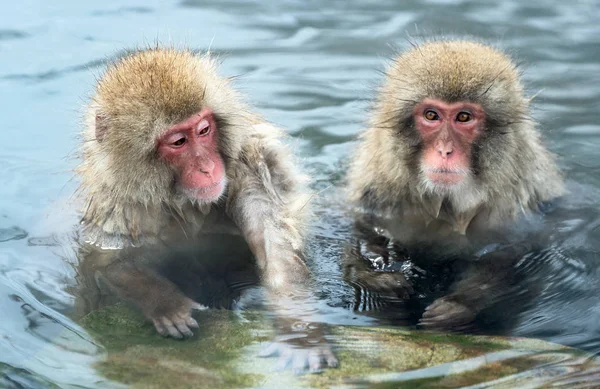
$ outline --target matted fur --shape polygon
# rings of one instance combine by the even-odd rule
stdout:
[[[535,123],[530,117],[529,101],[524,95],[516,66],[505,54],[494,48],[477,42],[458,40],[434,40],[417,45],[398,56],[387,70],[385,79],[379,90],[369,122],[369,128],[363,132],[348,175],[350,200],[366,211],[389,216],[400,215],[408,211],[421,211],[425,222],[438,218],[443,201],[449,203],[452,212],[451,219],[469,222],[475,214],[486,215],[491,223],[510,220],[561,194],[563,190],[562,179],[552,156],[542,144]],[[467,101],[481,104],[486,112],[487,118],[483,135],[473,144],[472,155],[473,165],[464,184],[446,191],[429,184],[421,172],[420,159],[422,145],[412,117],[414,106],[426,98],[437,98],[448,102]],[[463,233],[466,226],[456,226]]]

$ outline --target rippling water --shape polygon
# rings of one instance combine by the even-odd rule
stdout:
[[[99,347],[68,317],[74,298],[65,290],[74,283],[74,249],[60,241],[69,235],[75,220],[65,204],[74,188],[71,171],[77,162],[68,156],[76,149],[80,110],[104,61],[122,49],[159,41],[210,49],[223,58],[222,75],[239,75],[236,84],[268,119],[289,129],[322,197],[315,202],[319,219],[314,240],[316,269],[323,298],[332,306],[351,308],[353,293],[340,279],[339,248],[349,235],[337,187],[346,167],[345,159],[361,126],[385,61],[410,39],[435,35],[476,36],[505,48],[523,63],[524,79],[530,94],[536,94],[534,114],[568,178],[571,195],[546,223],[553,226],[553,245],[531,270],[523,269],[542,286],[530,308],[520,314],[512,334],[536,337],[600,353],[600,211],[600,111],[600,25],[596,17],[600,8],[596,0],[528,2],[458,1],[274,1],[212,0],[100,2],[27,0],[2,4],[0,16],[0,100],[2,116],[0,136],[0,280],[0,372],[26,387],[45,384],[28,370],[57,385],[104,386],[90,367]],[[62,209],[63,218],[48,217],[51,209]]]

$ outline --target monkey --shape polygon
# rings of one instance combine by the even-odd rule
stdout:
[[[268,301],[285,324],[278,326],[284,333],[289,330],[298,336],[298,327],[287,324],[311,319],[293,306],[311,298],[311,275],[305,259],[304,246],[309,214],[309,194],[305,188],[306,176],[300,173],[290,151],[284,143],[285,133],[255,114],[227,79],[217,74],[217,60],[208,53],[198,54],[191,50],[157,46],[134,50],[109,63],[98,81],[86,110],[82,135],[81,162],[76,171],[80,181],[77,195],[82,204],[81,228],[82,266],[88,276],[82,283],[89,287],[98,277],[122,298],[137,305],[161,335],[177,338],[192,336],[197,323],[191,311],[206,308],[185,294],[177,284],[155,270],[156,262],[180,249],[192,247],[210,234],[241,236],[254,258]],[[313,345],[307,361],[295,361],[295,368],[322,369],[324,361],[333,368],[338,361],[329,348],[311,340],[303,346]],[[203,258],[218,263],[221,258]],[[294,310],[298,315],[286,314]]]
[[[418,323],[423,328],[459,330],[471,328],[478,314],[503,297],[508,286],[516,282],[514,265],[531,246],[524,237],[534,233],[537,219],[544,207],[564,194],[563,178],[553,156],[542,143],[540,133],[530,111],[530,101],[525,95],[517,66],[507,54],[489,45],[469,40],[433,39],[413,46],[393,59],[377,92],[366,130],[361,133],[347,175],[347,196],[354,210],[355,230],[360,244],[357,249],[373,262],[370,271],[363,271],[357,261],[365,261],[364,255],[346,256],[347,279],[358,285],[380,284],[380,291],[387,295],[426,294],[433,289],[420,293],[413,289],[433,274],[445,274],[449,263],[452,277],[441,282],[451,293],[439,296],[427,306]],[[415,282],[409,282],[395,263],[412,263]],[[386,269],[396,270],[391,278]]]

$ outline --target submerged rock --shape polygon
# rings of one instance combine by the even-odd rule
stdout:
[[[591,387],[600,380],[600,360],[579,350],[531,339],[444,334],[421,331],[410,331],[397,328],[341,326],[331,328],[331,336],[341,363],[339,368],[326,370],[322,374],[296,376],[288,371],[276,371],[277,360],[272,358],[258,358],[257,354],[271,337],[270,327],[260,314],[246,312],[243,317],[227,310],[206,310],[197,315],[200,326],[194,338],[181,341],[164,338],[155,333],[154,328],[135,312],[122,305],[116,305],[91,313],[83,319],[82,324],[106,349],[106,357],[96,365],[98,370],[108,378],[138,388],[228,388],[232,387],[291,388],[300,387],[329,388],[455,388],[484,384],[499,388],[538,387],[554,384],[582,387]]]
[[[245,348],[256,340],[255,332],[265,325],[258,320],[241,322],[232,311],[222,310],[212,310],[204,311],[196,317],[200,327],[193,338],[182,340],[161,337],[155,330],[141,315],[121,304],[116,304],[91,313],[82,319],[82,324],[106,349],[106,358],[97,364],[99,371],[109,379],[141,388],[221,388],[257,386],[262,379],[261,375],[241,372],[235,369],[235,362],[245,353]]]

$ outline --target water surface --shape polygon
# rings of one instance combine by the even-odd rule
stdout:
[[[339,249],[348,238],[348,219],[343,215],[339,186],[355,136],[360,130],[386,60],[411,40],[434,35],[476,36],[508,50],[521,62],[528,94],[534,95],[534,117],[540,122],[547,145],[558,157],[572,193],[555,220],[556,243],[531,274],[544,285],[529,308],[520,313],[511,334],[540,338],[600,353],[600,267],[600,158],[597,153],[600,146],[600,25],[597,21],[599,6],[595,0],[530,2],[512,1],[327,1],[156,1],[98,2],[30,0],[4,3],[0,15],[0,102],[2,109],[0,164],[0,348],[0,386],[14,381],[25,387],[44,386],[51,382],[61,386],[102,387],[106,383],[90,368],[100,349],[77,324],[68,318],[75,300],[66,288],[73,285],[75,256],[67,240],[75,221],[67,203],[76,183],[71,172],[77,162],[72,156],[77,147],[81,109],[105,60],[124,48],[143,46],[157,40],[203,49],[209,48],[223,59],[221,74],[239,76],[235,83],[265,117],[289,131],[306,168],[314,175],[313,187],[323,192],[315,202],[318,221],[313,242],[315,270],[318,276],[321,297],[329,306],[352,310],[354,293],[341,279]]]

